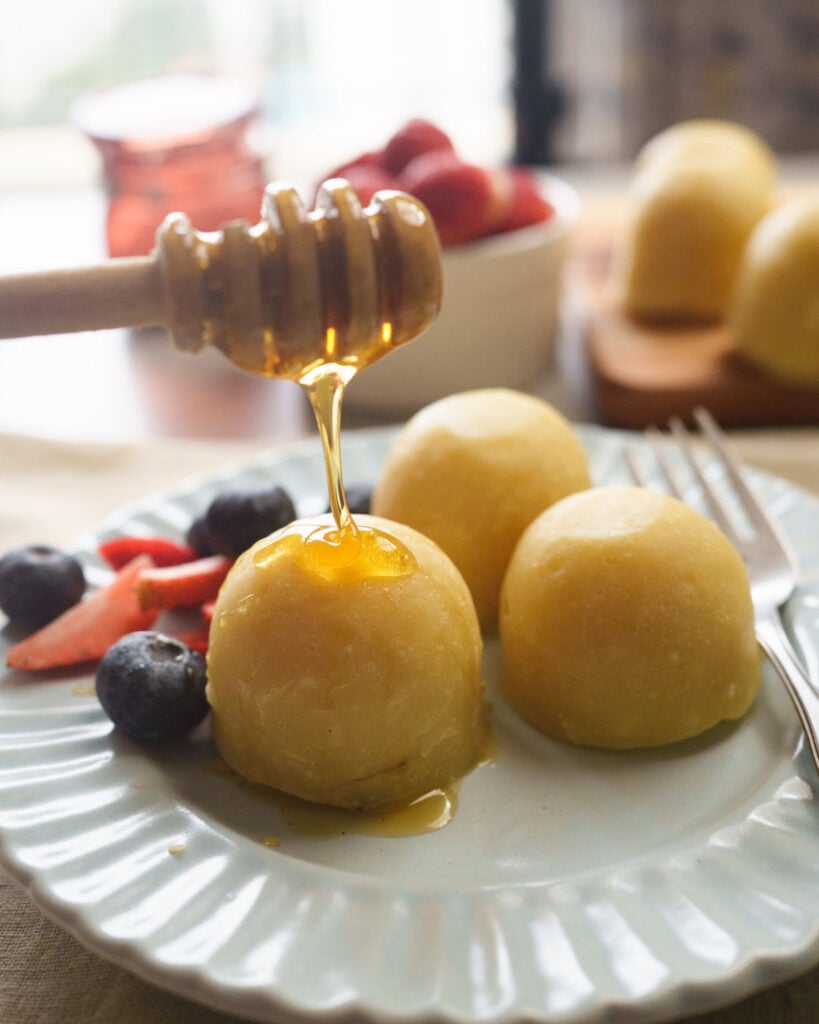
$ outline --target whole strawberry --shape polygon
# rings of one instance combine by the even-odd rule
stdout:
[[[383,168],[366,164],[349,167],[343,176],[355,192],[362,206],[368,206],[377,191],[388,189],[395,189],[397,186],[394,178]]]
[[[505,173],[510,184],[509,194],[506,206],[496,230],[500,233],[514,230],[547,220],[554,214],[554,209],[542,194],[535,176],[527,168],[508,168]]]
[[[399,180],[400,187],[425,204],[433,218],[442,246],[453,246],[466,243],[494,231],[504,210],[508,186],[502,176],[479,166],[462,161],[452,152],[440,151],[428,153],[413,160],[405,169]]]
[[[383,151],[382,162],[387,171],[394,175],[400,174],[410,162],[422,155],[432,152],[454,152],[454,146],[448,135],[431,122],[421,119],[412,119],[392,135]]]

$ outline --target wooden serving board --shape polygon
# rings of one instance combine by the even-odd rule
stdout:
[[[662,424],[674,414],[688,421],[693,407],[705,405],[725,427],[740,427],[819,424],[819,390],[786,386],[755,368],[735,351],[731,331],[725,326],[696,327],[643,325],[631,319],[618,309],[607,289],[609,258],[617,220],[608,215],[596,222],[587,220],[579,237],[575,279],[579,287],[584,313],[588,363],[600,416],[609,425],[635,429]]]

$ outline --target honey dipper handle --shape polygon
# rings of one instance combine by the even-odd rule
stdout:
[[[155,256],[116,259],[96,266],[13,275],[0,278],[0,338],[12,338],[113,328],[156,326],[164,322],[164,313],[160,277]]]

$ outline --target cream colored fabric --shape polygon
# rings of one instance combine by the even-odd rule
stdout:
[[[98,525],[116,507],[259,450],[262,444],[163,441],[143,446],[66,445],[11,435],[0,435],[0,553],[18,544],[37,541],[61,544]],[[71,1020],[87,1024],[224,1024],[236,1020],[166,993],[87,952],[78,941],[45,918],[16,883],[0,875],[0,1023],[5,1024],[63,1024]],[[787,478],[819,495],[819,429],[747,432],[735,441],[749,463]],[[812,1024],[819,1016],[819,968],[800,979],[763,992],[736,1006],[695,1018],[701,1024]]]

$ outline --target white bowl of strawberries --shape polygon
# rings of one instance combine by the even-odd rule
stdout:
[[[428,121],[412,120],[395,133],[381,150],[364,153],[323,177],[346,177],[365,205],[379,189],[401,189],[423,201],[433,216],[442,246],[444,289],[441,313],[430,329],[420,338],[396,350],[351,381],[345,401],[346,406],[379,413],[406,414],[452,392],[491,386],[522,388],[536,384],[549,367],[559,316],[561,274],[570,233],[579,215],[579,200],[573,189],[559,179],[520,168],[487,168],[461,160],[447,134]]]

